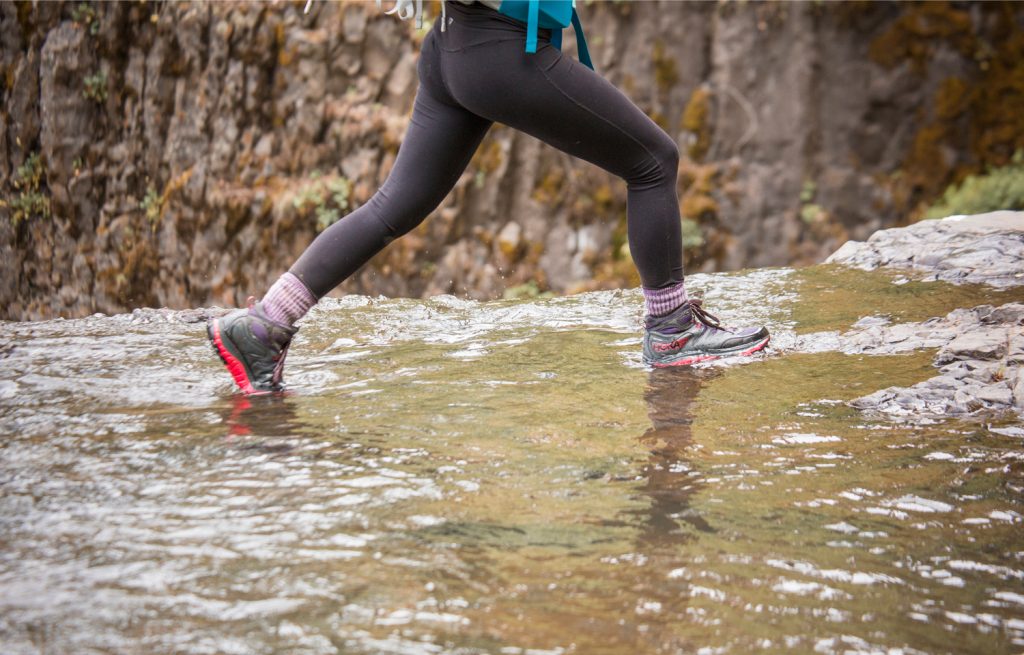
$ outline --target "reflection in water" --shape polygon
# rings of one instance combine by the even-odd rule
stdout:
[[[284,394],[249,397],[235,395],[230,398],[230,405],[220,412],[228,430],[227,437],[229,441],[241,437],[260,437],[270,439],[277,439],[297,436],[301,427],[294,402]],[[270,451],[286,450],[290,447],[286,443],[273,444],[253,442],[249,447]]]
[[[641,515],[642,525],[638,539],[639,545],[648,547],[681,543],[691,540],[695,536],[679,523],[684,522],[701,532],[715,532],[712,527],[690,507],[690,498],[701,486],[696,473],[688,464],[686,457],[692,444],[691,426],[693,419],[693,408],[700,390],[704,384],[718,374],[716,369],[679,368],[655,369],[650,372],[644,396],[652,426],[638,439],[650,452],[650,457],[639,473],[646,481],[639,490],[651,499],[650,507],[637,513]]]

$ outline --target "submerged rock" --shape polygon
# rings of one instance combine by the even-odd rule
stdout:
[[[982,305],[969,309],[956,309],[945,316],[918,323],[887,325],[883,321],[861,320],[848,332],[838,336],[837,349],[847,353],[891,354],[926,348],[939,348],[934,361],[941,374],[908,388],[890,387],[852,401],[854,407],[898,416],[927,415],[966,415],[981,411],[1015,410],[1024,414],[1024,303],[1008,303],[1001,306]],[[870,270],[886,266],[923,272],[928,279],[960,283],[982,283],[1004,288],[1024,284],[1024,212],[1001,211],[975,216],[957,216],[874,233],[865,243],[849,242],[826,260]]]
[[[964,415],[980,410],[1024,409],[1024,384],[1016,384],[1024,369],[1021,365],[1024,359],[1015,349],[1024,345],[1023,318],[1018,318],[1018,312],[1024,312],[1024,303],[1010,303],[994,310],[991,306],[955,310],[944,317],[917,324],[900,324],[887,329],[870,328],[851,331],[840,336],[839,350],[851,354],[891,354],[924,348],[940,348],[934,360],[940,375],[908,388],[891,387],[852,401],[854,407],[897,415],[925,414],[932,415]]]

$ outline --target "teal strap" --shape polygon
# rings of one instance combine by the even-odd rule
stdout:
[[[538,31],[540,7],[540,0],[528,0],[526,53],[536,53],[538,45]],[[577,42],[578,56],[581,63],[594,70],[593,65],[580,19],[575,8],[573,8],[571,22],[575,32]],[[558,29],[552,29],[551,43],[556,49],[561,49],[562,41],[562,32]]]
[[[581,63],[594,70],[592,62],[580,19],[579,18],[577,12],[574,7],[572,14],[572,23],[575,33],[577,42],[578,56]]]
[[[527,53],[536,53],[538,42],[539,0],[529,0],[528,11],[527,29],[526,50]]]

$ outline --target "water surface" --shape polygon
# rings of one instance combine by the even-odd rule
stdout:
[[[887,386],[913,384],[933,375],[931,351],[889,357],[793,352],[820,330],[840,330],[866,315],[918,321],[960,306],[1013,299],[1005,294],[934,283],[893,284],[893,275],[825,268],[692,277],[721,316],[733,323],[767,322],[775,335],[771,352],[741,364],[663,371],[644,370],[639,357],[640,298],[637,292],[602,292],[565,298],[477,303],[444,296],[426,301],[349,298],[324,302],[306,321],[289,356],[288,395],[242,399],[204,341],[202,324],[162,312],[0,326],[0,651],[7,653],[703,653],[796,652],[1013,653],[1024,649],[1024,542],[1021,538],[1024,427],[1017,417],[899,423],[858,413],[844,402]]]

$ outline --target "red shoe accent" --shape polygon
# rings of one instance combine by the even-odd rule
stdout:
[[[691,339],[687,336],[673,341],[667,344],[654,344],[654,350],[658,352],[667,352],[682,348]]]
[[[666,368],[678,366],[686,366],[705,361],[718,359],[718,356],[712,355],[702,355],[681,360],[667,364],[660,364],[656,363],[652,366],[659,368]]]
[[[720,356],[714,355],[703,355],[681,360],[667,364],[662,364],[656,363],[651,365],[656,368],[668,368],[678,366],[686,366],[705,361],[715,360],[720,358]],[[766,347],[770,340],[770,336],[762,342],[753,346],[749,349],[737,354],[728,356],[746,356],[761,350]]]
[[[761,343],[756,345],[750,349],[739,354],[742,356],[745,356],[761,350],[766,347],[770,340],[770,336]]]
[[[212,320],[212,330],[211,339],[218,354],[242,392],[247,395],[256,395],[266,393],[255,389],[252,385],[246,374],[244,365],[228,351],[222,342],[219,325],[219,319]]]

